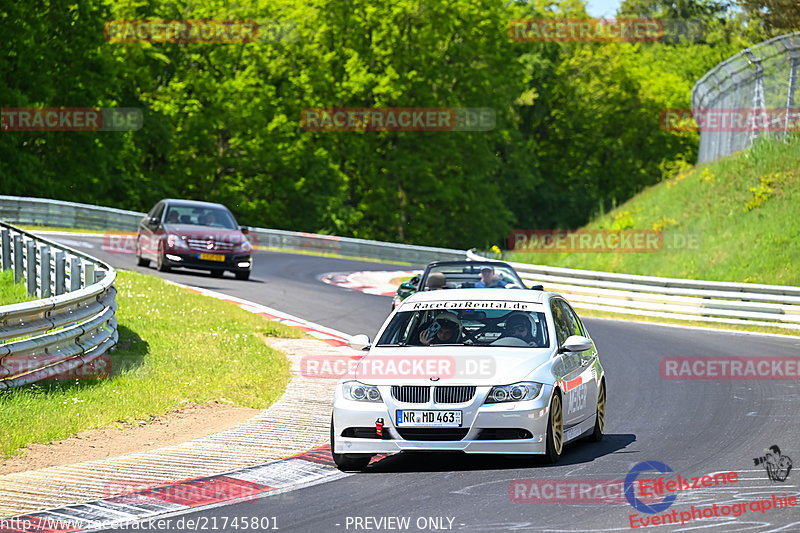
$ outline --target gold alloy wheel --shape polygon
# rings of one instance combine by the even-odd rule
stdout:
[[[598,427],[601,433],[604,433],[604,424],[605,414],[606,400],[605,387],[604,382],[602,382],[597,402],[597,419]]]
[[[554,395],[551,410],[551,423],[552,431],[553,449],[557,455],[561,454],[563,446],[563,424],[561,402],[559,395]]]

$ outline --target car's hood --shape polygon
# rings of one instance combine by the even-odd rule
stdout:
[[[418,347],[376,347],[363,357],[346,377],[370,384],[380,385],[391,384],[432,384],[431,378],[437,378],[436,385],[456,384],[489,385],[503,385],[522,381],[549,360],[553,350],[549,348],[449,346],[433,347],[422,346]]]
[[[180,224],[164,224],[164,233],[170,233],[184,236],[188,238],[197,239],[205,239],[212,238],[221,240],[225,240],[229,242],[236,242],[236,238],[240,241],[245,238],[243,233],[238,229],[226,229],[217,227]]]

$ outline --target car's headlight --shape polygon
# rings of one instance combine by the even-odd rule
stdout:
[[[182,248],[187,247],[186,237],[182,235],[170,234],[167,237],[167,241],[168,247],[173,248],[177,247]]]
[[[543,384],[534,382],[522,382],[514,384],[501,386],[496,386],[491,389],[484,403],[493,403],[510,402],[532,400],[538,397],[543,387]]]
[[[379,390],[376,386],[362,384],[356,381],[348,381],[343,384],[344,397],[349,400],[375,402],[381,402],[382,400]]]

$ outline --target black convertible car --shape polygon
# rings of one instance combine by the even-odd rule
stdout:
[[[421,290],[431,290],[461,288],[527,288],[513,267],[504,262],[494,261],[464,261],[439,261],[428,264],[423,273],[404,282],[398,287],[397,292],[392,301],[392,311],[407,297]],[[541,290],[542,285],[537,285],[530,288]]]

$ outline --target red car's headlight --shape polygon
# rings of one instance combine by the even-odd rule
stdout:
[[[185,236],[173,234],[169,234],[167,237],[167,244],[169,248],[189,248]]]

